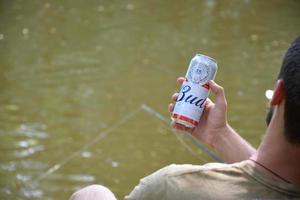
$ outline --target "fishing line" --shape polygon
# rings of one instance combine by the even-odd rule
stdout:
[[[60,162],[56,164],[50,168],[44,173],[39,176],[36,180],[39,181],[43,179],[61,168],[63,166],[71,160],[82,153],[82,152],[101,140],[105,138],[114,130],[125,123],[133,117],[140,111],[141,111],[141,107],[139,107],[139,108],[132,111],[126,115],[120,120],[111,126],[106,130],[98,134],[98,136],[94,138],[88,143],[80,149],[77,151],[73,153],[65,159]]]

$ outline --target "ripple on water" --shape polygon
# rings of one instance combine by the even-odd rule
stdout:
[[[22,174],[18,173],[16,176],[16,178],[17,180],[22,182],[25,183],[32,180],[32,177],[29,175]]]
[[[47,127],[45,124],[39,123],[24,123],[20,125],[20,127],[16,129],[16,134],[27,137],[20,140],[15,143],[16,150],[14,152],[16,157],[20,158],[24,158],[36,153],[44,150],[44,146],[40,144],[40,139],[43,139],[48,137],[48,133],[46,131]]]
[[[48,167],[45,163],[38,161],[30,159],[24,159],[20,160],[17,160],[6,163],[0,163],[0,171],[5,174],[10,174],[11,178],[10,177],[11,182],[18,184],[14,186],[6,182],[7,186],[0,188],[0,196],[3,195],[4,199],[13,199],[17,196],[22,196],[22,198],[35,199],[39,199],[43,196],[43,192],[39,188],[40,186],[38,182],[34,181],[34,174],[39,171],[44,171]]]
[[[39,146],[32,147],[22,150],[17,150],[15,151],[15,155],[20,158],[28,157],[29,156],[36,153],[44,150],[44,146],[43,145],[39,145]]]
[[[29,140],[25,140],[19,141],[17,142],[16,147],[24,148],[36,146],[38,144],[38,140],[34,139],[27,139]]]
[[[77,174],[73,175],[70,175],[67,177],[69,180],[81,182],[92,182],[96,180],[96,178],[94,176],[82,174]]]
[[[83,151],[81,154],[82,157],[85,158],[90,158],[92,155],[92,153],[88,151]]]
[[[12,161],[5,163],[1,163],[0,166],[0,170],[9,171],[16,171],[21,169],[24,170],[29,170],[34,171],[32,170],[39,171],[44,171],[49,166],[45,163],[40,161],[29,159],[25,159],[17,161]]]
[[[6,163],[0,164],[0,169],[6,171],[15,171],[17,167],[17,166],[16,162],[12,161],[8,163]]]
[[[25,159],[21,160],[18,164],[18,166],[22,169],[38,170],[36,171],[40,170],[43,171],[48,168],[48,165],[45,163],[41,161],[30,159]]]
[[[39,189],[35,189],[21,188],[20,190],[23,195],[28,198],[36,198],[40,199],[43,195],[43,191]]]
[[[21,124],[21,125],[16,131],[18,134],[26,136],[32,138],[42,138],[40,139],[47,138],[48,136],[48,134],[45,130],[47,129],[47,125],[40,123],[23,123],[25,124]]]
[[[0,188],[0,194],[7,196],[11,196],[12,195],[12,191],[8,188],[6,187],[2,187],[4,188]]]
[[[52,174],[52,175],[47,177],[47,179],[52,180],[68,180],[78,182],[92,182],[96,180],[97,179],[93,176],[88,174],[70,174],[68,175],[60,173],[55,173],[57,174]]]

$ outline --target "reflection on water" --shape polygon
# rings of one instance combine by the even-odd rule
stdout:
[[[217,59],[219,64],[217,81],[225,87],[229,105],[229,119],[232,125],[254,145],[258,144],[265,128],[264,119],[266,106],[265,91],[272,88],[281,58],[290,41],[294,39],[300,30],[300,2],[291,0],[284,1],[276,0],[271,2],[250,0],[238,1],[225,0],[179,1],[114,1],[90,2],[78,1],[36,1],[26,2],[14,0],[0,2],[0,141],[1,145],[0,168],[0,199],[67,199],[74,190],[93,183],[103,184],[111,188],[119,198],[128,193],[138,181],[142,177],[161,167],[171,163],[186,163],[199,164],[214,160],[209,155],[187,140],[175,136],[159,116],[170,117],[166,109],[171,94],[179,89],[175,82],[176,77],[184,74],[190,59],[197,53],[204,53]],[[157,111],[160,115],[151,115],[140,108],[144,104]]]
[[[31,155],[32,154],[36,153],[36,152],[44,150],[43,146],[38,146],[34,147],[31,147],[25,150],[16,151],[16,153],[15,151],[17,157],[26,157]]]
[[[27,157],[40,151],[44,151],[44,146],[40,144],[40,140],[48,137],[48,135],[45,131],[47,127],[45,124],[33,123],[29,123],[25,124],[21,124],[21,125],[15,132],[17,137],[19,135],[27,139],[21,140],[20,140],[14,145],[16,149],[15,152],[16,157]]]

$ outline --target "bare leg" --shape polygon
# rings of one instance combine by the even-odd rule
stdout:
[[[70,200],[117,200],[113,193],[107,188],[103,186],[99,185],[92,185],[88,186],[75,192],[70,198]]]

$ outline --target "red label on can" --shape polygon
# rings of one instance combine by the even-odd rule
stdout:
[[[177,119],[188,122],[189,123],[194,125],[195,126],[199,125],[198,124],[198,122],[185,116],[181,115],[180,115],[173,113],[172,116],[172,118]]]

